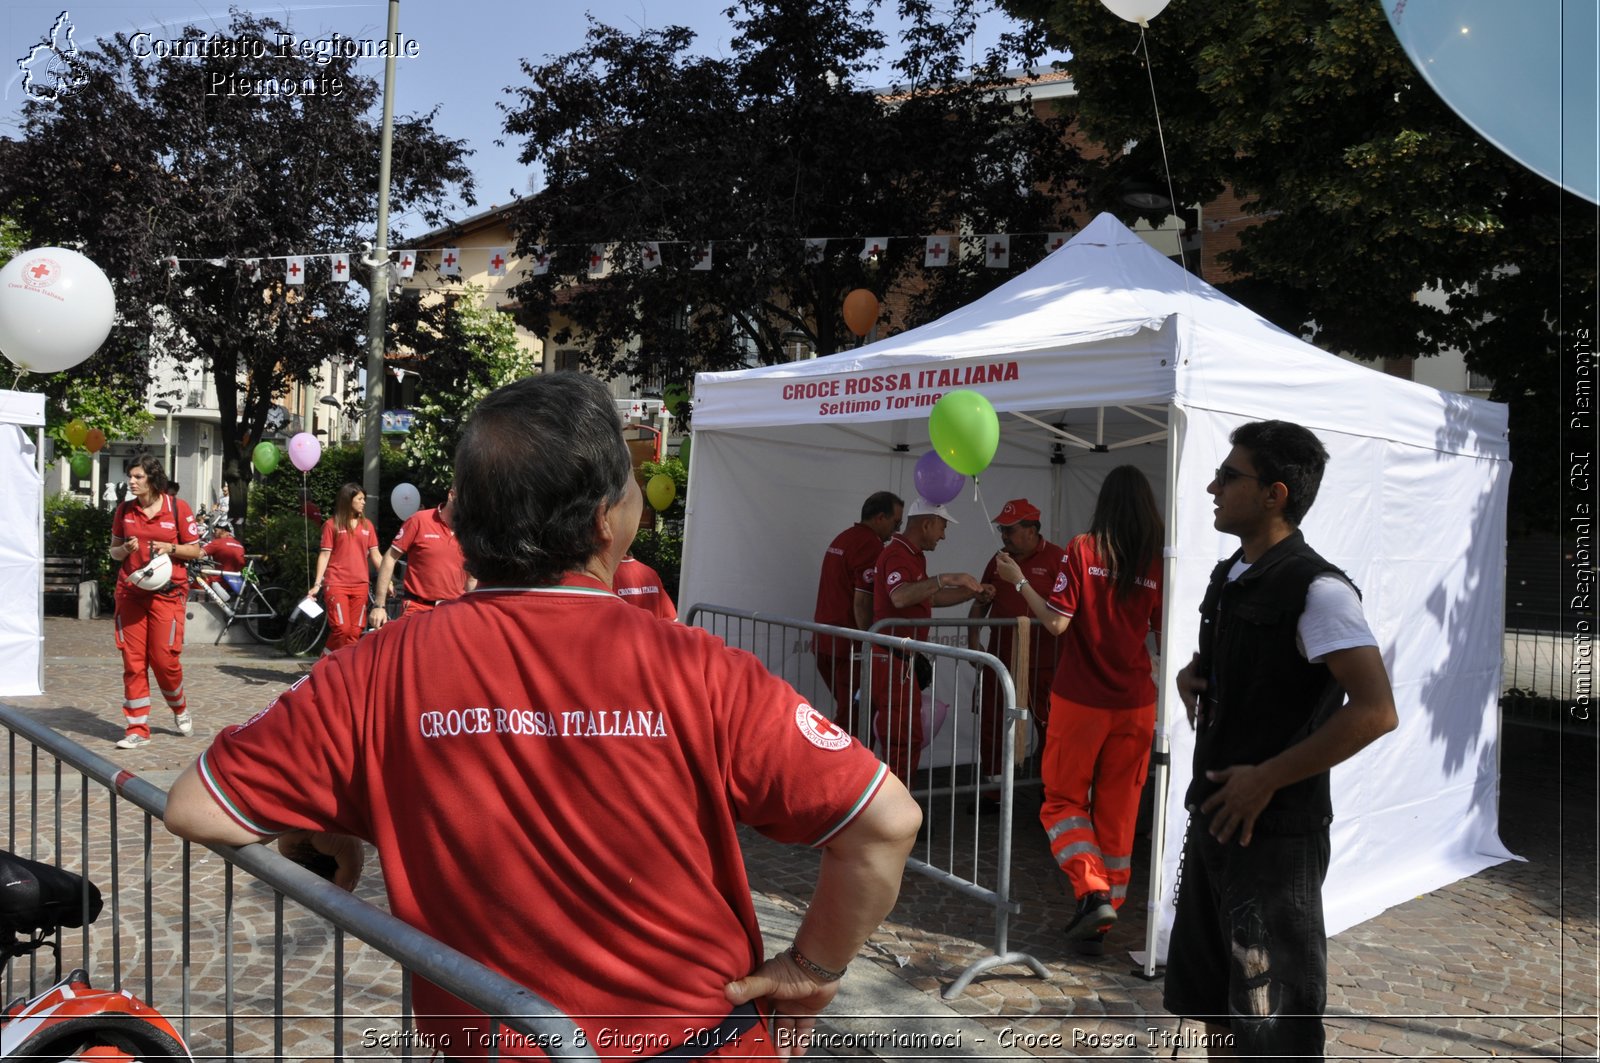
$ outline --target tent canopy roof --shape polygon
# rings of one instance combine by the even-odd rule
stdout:
[[[1109,214],[1103,214],[1044,261],[968,305],[927,324],[855,350],[815,359],[734,372],[698,374],[693,421],[696,430],[842,425],[924,418],[940,394],[965,386],[980,390],[1001,413],[1183,402],[1223,410],[1279,409],[1313,427],[1387,436],[1416,446],[1458,448],[1502,459],[1506,456],[1505,407],[1413,384],[1328,353],[1291,335],[1168,260]],[[1297,400],[1279,407],[1270,393],[1277,387],[1292,389]],[[1320,405],[1322,417],[1300,412]]]

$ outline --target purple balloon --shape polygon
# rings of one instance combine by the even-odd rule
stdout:
[[[918,493],[924,500],[935,505],[941,505],[954,499],[960,494],[966,482],[966,476],[950,467],[936,451],[928,451],[917,461],[914,473],[914,483]]]
[[[322,448],[319,440],[312,433],[302,432],[292,436],[288,443],[288,451],[291,462],[299,471],[308,472],[319,462]]]

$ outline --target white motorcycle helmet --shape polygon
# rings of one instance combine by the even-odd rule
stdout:
[[[157,592],[163,590],[172,580],[172,564],[169,556],[165,554],[156,556],[146,565],[130,574],[128,578],[130,583],[146,591]]]

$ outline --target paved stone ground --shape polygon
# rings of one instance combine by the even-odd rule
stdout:
[[[1502,836],[1524,857],[1394,908],[1330,942],[1330,1058],[1597,1058],[1596,744],[1511,728],[1503,755]],[[1021,791],[1012,880],[1024,910],[1011,921],[1011,946],[1045,962],[1051,976],[1039,980],[1021,966],[998,968],[946,1003],[939,992],[993,944],[992,910],[926,878],[908,875],[900,904],[863,952],[825,1028],[834,1056],[846,1058],[1153,1058],[1151,1031],[1170,1046],[1177,1025],[1160,1009],[1160,984],[1134,975],[1126,950],[1142,945],[1144,896],[1131,895],[1106,957],[1092,960],[1069,954],[1059,936],[1071,902],[1031,816],[1030,792]],[[193,853],[189,918],[182,912],[181,848],[157,827],[146,841],[143,813],[125,801],[116,802],[117,908],[111,910],[111,801],[104,791],[90,787],[88,868],[109,897],[94,937],[91,970],[156,1002],[169,1015],[183,1015],[182,972],[190,969],[189,1030],[197,1056],[319,1058],[333,1054],[335,967],[331,928],[290,901],[283,906],[282,944],[276,944],[273,894],[238,873],[229,888],[223,862],[201,849]],[[5,700],[77,742],[164,787],[220,727],[246,719],[308,666],[250,645],[192,645],[185,653],[187,690],[198,721],[194,738],[180,738],[158,708],[152,745],[129,753],[110,745],[120,734],[120,674],[109,622],[49,619],[45,695]],[[11,849],[48,858],[59,843],[76,867],[83,811],[77,775],[67,770],[58,797],[50,758],[34,761],[19,742],[1,765],[10,805],[0,836]],[[397,1051],[363,1042],[363,1030],[400,1031],[399,969],[378,952],[346,938],[341,959],[344,1055],[387,1056]],[[774,845],[747,831],[746,860],[764,926],[778,943],[792,927],[816,874],[816,855]],[[958,824],[935,823],[928,845],[965,850],[978,868],[993,864]],[[378,907],[385,903],[374,864],[358,894]],[[8,999],[26,989],[27,962],[17,963],[5,988]],[[82,962],[76,934],[68,936],[67,965]],[[277,954],[282,954],[282,1023],[277,1002]],[[1186,1046],[1179,1059],[1204,1054]]]

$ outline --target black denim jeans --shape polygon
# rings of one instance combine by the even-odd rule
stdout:
[[[1182,878],[1168,956],[1163,1004],[1175,1015],[1230,1028],[1235,1054],[1266,1059],[1319,1060],[1324,1052],[1323,1014],[1326,998],[1326,942],[1321,893],[1329,862],[1329,840],[1326,828],[1306,834],[1256,834],[1247,848],[1234,839],[1222,845],[1210,835],[1205,818],[1196,814],[1186,836]]]

